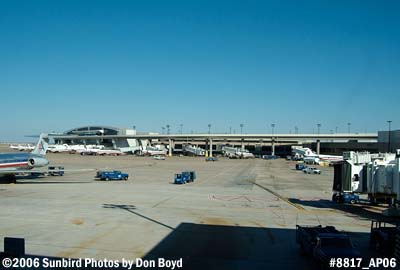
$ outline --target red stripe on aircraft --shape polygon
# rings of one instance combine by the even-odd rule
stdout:
[[[6,164],[0,164],[0,168],[14,167],[18,167],[24,165],[28,165],[28,162],[22,162],[22,163]]]

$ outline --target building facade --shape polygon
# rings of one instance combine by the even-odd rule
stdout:
[[[398,149],[400,149],[400,130],[394,130],[390,131],[379,131],[378,134],[378,148],[380,152],[390,152],[394,153]]]
[[[139,148],[140,142],[133,138],[128,138],[125,136],[132,136],[136,135],[136,130],[132,129],[119,128],[107,126],[86,126],[84,127],[80,127],[68,130],[62,134],[56,135],[52,135],[53,139],[56,144],[71,144],[69,145],[78,144],[88,145],[90,144],[99,145],[103,145],[107,148],[112,149],[118,149],[124,152],[134,151]]]

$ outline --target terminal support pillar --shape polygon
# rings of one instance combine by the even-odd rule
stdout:
[[[241,149],[243,152],[245,147],[244,146],[244,140],[242,137],[241,142]]]
[[[317,142],[316,141],[317,145],[316,149],[317,147],[316,151],[318,156],[320,153],[320,140],[316,140],[318,141]]]
[[[271,143],[271,155],[275,155],[275,138],[272,138]]]
[[[169,139],[169,151],[168,156],[172,156],[172,143],[173,145],[172,141],[173,143],[172,139]]]
[[[117,149],[116,141],[113,139],[112,140],[113,149]]]
[[[209,146],[210,144],[209,151],[209,157],[212,157],[213,155],[212,150],[213,152],[213,148],[212,139],[209,139]]]

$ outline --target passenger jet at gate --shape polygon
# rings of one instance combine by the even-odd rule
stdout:
[[[38,167],[43,167],[49,164],[49,161],[45,157],[48,145],[47,140],[47,134],[41,134],[38,142],[36,146],[32,152],[28,153],[0,153],[0,176],[8,176],[13,178],[17,173],[21,173],[36,172],[31,169]]]

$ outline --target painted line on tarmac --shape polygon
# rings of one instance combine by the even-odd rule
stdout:
[[[296,204],[292,202],[288,199],[275,192],[270,189],[263,186],[255,182],[250,182],[258,187],[265,190],[285,202],[291,205],[299,210],[306,210],[303,207]]]

